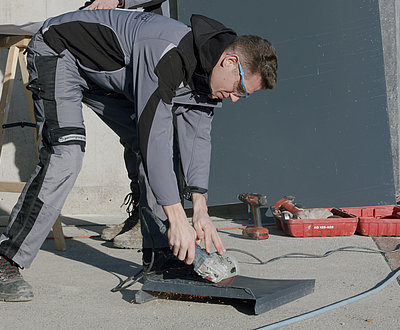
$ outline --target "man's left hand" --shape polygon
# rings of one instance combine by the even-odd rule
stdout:
[[[119,1],[117,0],[95,0],[92,4],[85,8],[86,9],[90,10],[99,9],[114,9],[118,7]]]
[[[208,214],[205,197],[201,194],[193,193],[192,197],[193,207],[193,226],[195,230],[197,235],[196,240],[198,243],[204,239],[204,243],[207,253],[212,253],[212,244],[214,245],[218,253],[222,255],[225,251],[225,249],[218,233]]]

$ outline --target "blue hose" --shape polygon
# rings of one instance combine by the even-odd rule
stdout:
[[[294,323],[298,321],[304,320],[323,313],[345,305],[361,299],[373,294],[381,290],[385,287],[400,275],[400,267],[398,269],[390,273],[384,280],[379,283],[374,287],[364,292],[337,302],[300,315],[293,317],[261,327],[256,329],[274,329]]]

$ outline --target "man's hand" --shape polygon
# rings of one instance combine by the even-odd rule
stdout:
[[[163,206],[164,211],[168,218],[170,225],[168,232],[168,239],[170,247],[174,255],[178,257],[179,260],[183,261],[187,264],[192,264],[195,256],[195,245],[196,233],[192,226],[188,222],[185,212],[181,204],[178,203],[173,205]]]
[[[220,237],[208,214],[205,197],[201,194],[193,193],[192,195],[193,209],[193,225],[196,232],[196,241],[199,242],[204,239],[205,248],[208,253],[212,253],[212,244],[214,245],[218,253],[222,255],[226,251],[223,245]]]
[[[85,9],[89,10],[100,9],[114,9],[118,7],[119,1],[117,0],[95,0],[92,4],[85,8]]]

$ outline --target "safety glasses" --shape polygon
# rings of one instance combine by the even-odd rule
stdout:
[[[249,97],[249,93],[248,95],[247,90],[244,83],[244,75],[242,67],[239,58],[238,61],[238,69],[239,67],[240,80],[242,89],[240,88],[238,88],[237,92],[239,97],[243,98],[247,98]],[[238,87],[240,87],[239,85]]]
[[[238,64],[240,79],[240,86],[238,83],[238,85],[235,92],[233,93],[238,97],[243,98],[247,98],[250,96],[247,92],[244,81],[244,75],[243,71],[239,58],[236,54],[232,53],[227,53],[227,55],[236,55],[238,58]]]

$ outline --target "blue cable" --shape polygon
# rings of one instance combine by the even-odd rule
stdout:
[[[277,322],[258,328],[256,329],[264,329],[266,330],[271,329],[275,329],[280,327],[289,325],[299,321],[304,320],[323,313],[334,309],[348,304],[366,297],[375,293],[381,290],[385,287],[400,275],[400,266],[398,269],[390,273],[384,280],[379,283],[374,287],[364,292],[337,302],[300,315],[293,317]]]

